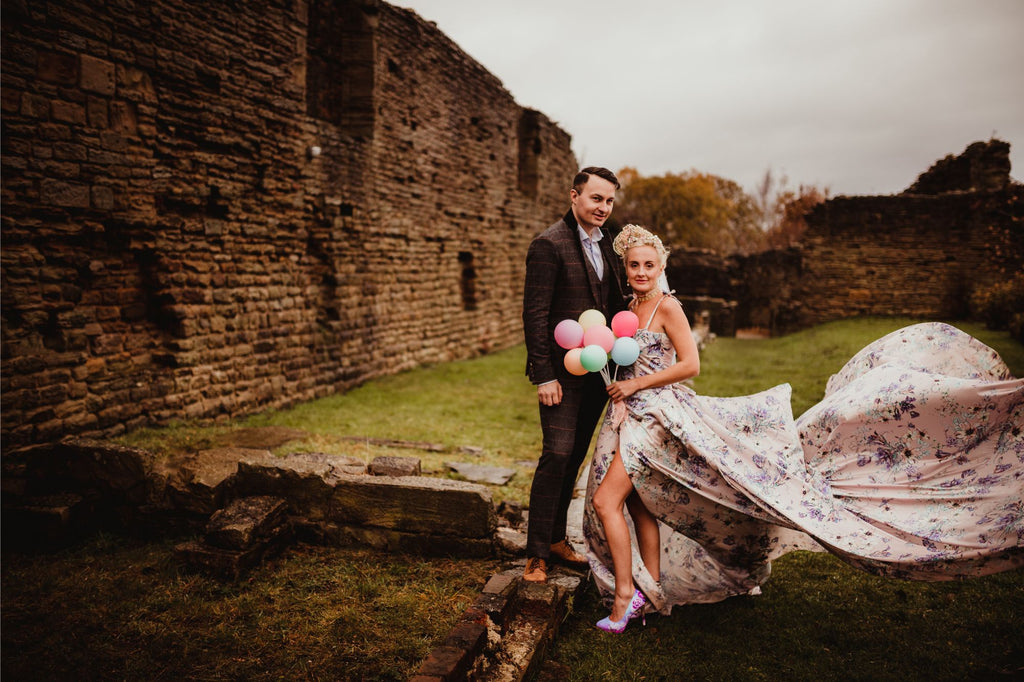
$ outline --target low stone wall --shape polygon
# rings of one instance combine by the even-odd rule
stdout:
[[[721,256],[712,252],[682,249],[670,256],[666,277],[692,315],[710,309],[712,332],[730,336],[737,329],[756,327],[781,335],[827,321],[856,316],[905,316],[934,319],[965,319],[969,312],[969,297],[976,289],[1006,280],[1024,269],[1024,187],[1014,184],[1000,190],[949,193],[940,195],[906,195],[867,197],[839,197],[822,203],[807,218],[809,227],[800,246],[745,256]]]
[[[37,545],[102,525],[150,536],[155,532],[193,532],[204,529],[210,517],[236,499],[264,496],[287,500],[292,529],[300,540],[339,546],[358,544],[385,550],[432,555],[492,556],[499,550],[495,537],[497,516],[488,487],[463,481],[417,476],[376,476],[367,472],[367,465],[353,458],[307,453],[276,457],[267,450],[229,447],[207,450],[176,458],[162,458],[145,450],[85,439],[66,439],[52,447],[39,449],[19,462],[7,460],[4,471],[4,542],[21,540]]]

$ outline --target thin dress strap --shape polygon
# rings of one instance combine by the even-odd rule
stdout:
[[[668,297],[667,295],[663,295],[656,305],[651,314],[646,324],[643,328],[645,329],[649,329],[650,325],[660,306]]]

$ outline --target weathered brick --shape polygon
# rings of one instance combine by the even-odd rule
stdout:
[[[114,95],[116,82],[114,64],[105,60],[82,54],[80,68],[80,87],[85,91],[105,95]]]
[[[86,124],[86,112],[84,107],[77,103],[58,100],[51,101],[51,115],[53,120],[75,124],[82,125]]]
[[[40,198],[43,204],[65,207],[86,208],[90,205],[90,199],[89,188],[84,185],[45,178],[40,185]]]

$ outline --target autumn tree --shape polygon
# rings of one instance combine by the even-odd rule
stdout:
[[[619,223],[638,223],[661,235],[671,245],[713,249],[721,253],[747,253],[759,250],[765,236],[758,224],[758,210],[753,200],[737,183],[714,175],[692,171],[677,174],[669,173],[661,176],[643,177],[632,168],[624,168],[617,173],[623,186],[617,200],[615,216]]]
[[[775,199],[774,223],[769,228],[766,234],[765,247],[771,249],[784,249],[800,242],[807,228],[806,217],[814,207],[828,199],[828,188],[823,189],[810,185],[800,185],[796,192],[788,190],[779,193]]]

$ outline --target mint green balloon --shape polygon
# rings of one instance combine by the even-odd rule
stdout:
[[[607,352],[599,345],[593,344],[584,347],[580,355],[580,362],[583,367],[591,372],[595,372],[599,371],[607,365]]]

